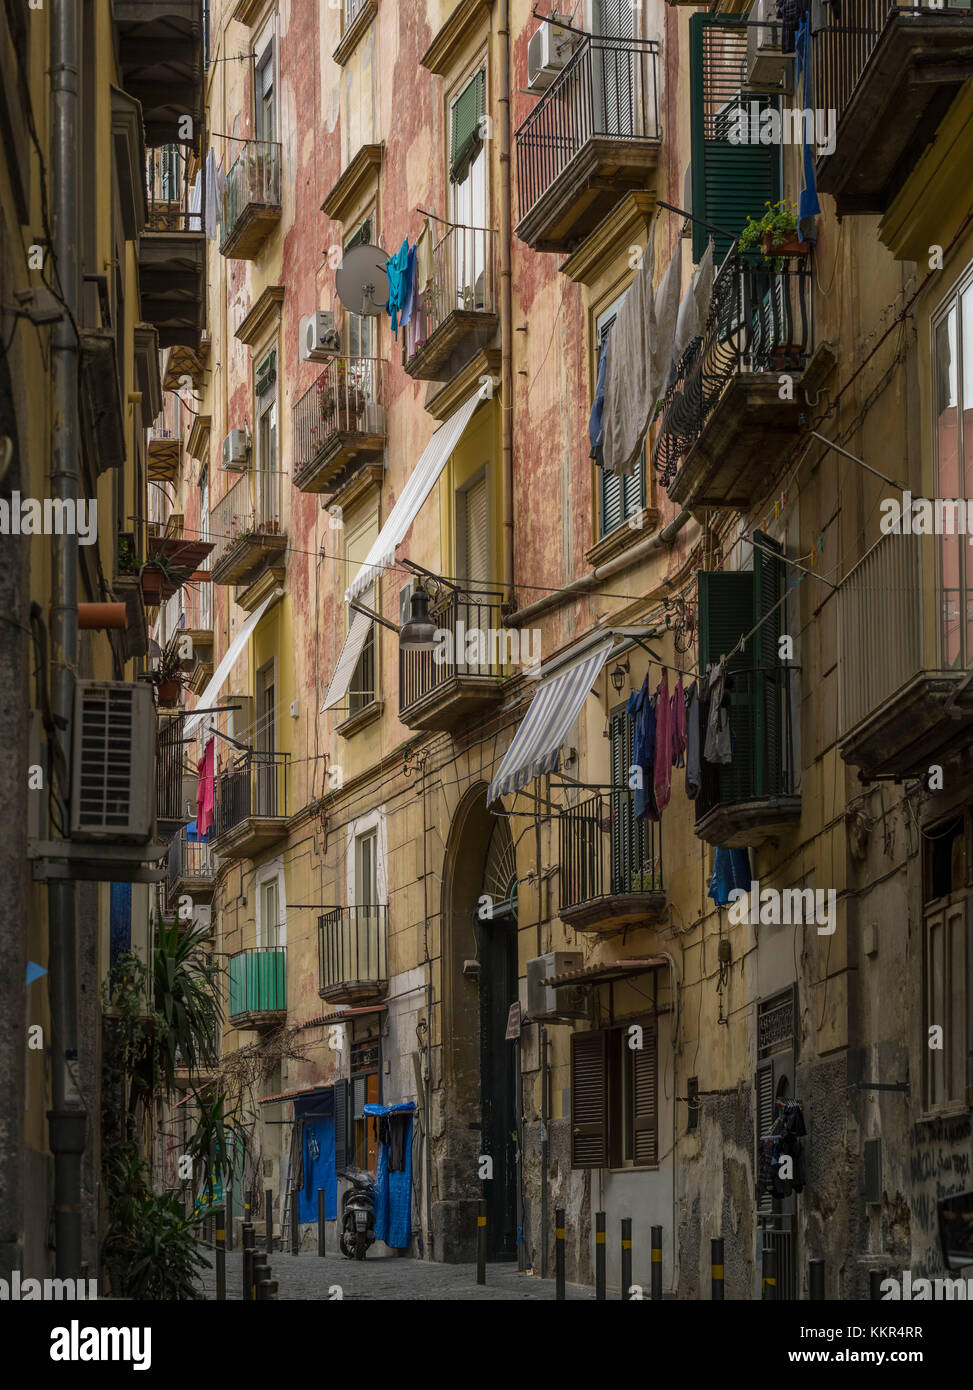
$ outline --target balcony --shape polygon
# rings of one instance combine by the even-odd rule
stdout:
[[[932,764],[943,764],[951,753],[968,746],[973,722],[973,695],[968,666],[959,658],[963,605],[961,589],[936,590],[940,631],[930,602],[923,603],[922,536],[886,534],[843,581],[838,591],[840,672],[839,751],[844,761],[859,768],[863,781],[881,777],[906,778],[924,776]],[[926,541],[928,573],[933,574],[933,540]],[[956,665],[950,666],[941,660],[941,651],[956,651]]]
[[[331,360],[311,387],[301,396],[293,410],[294,453],[294,485],[303,492],[336,494],[343,491],[365,470],[373,472],[377,480],[381,478],[386,435],[384,403],[385,383],[385,362],[379,359],[356,357],[336,357]]]
[[[289,759],[288,754],[254,751],[245,753],[217,775],[215,815],[212,849],[222,857],[238,859],[250,858],[281,839],[286,834]]]
[[[195,803],[195,781],[185,764],[183,730],[185,714],[179,713],[159,719],[157,746],[157,825],[160,838],[169,840],[183,829],[192,817],[188,808]]]
[[[330,1003],[359,1004],[384,998],[388,989],[387,937],[388,910],[386,905],[360,905],[349,907],[336,906],[318,918],[319,966],[319,996]]]
[[[283,473],[251,469],[241,475],[211,511],[210,530],[214,543],[210,572],[213,584],[249,584],[267,564],[281,559],[286,550],[287,538],[283,531],[282,510]]]
[[[286,1017],[287,993],[286,946],[266,948],[249,948],[230,956],[228,964],[228,1017],[232,1026],[258,1028],[275,1025]]]
[[[963,83],[973,75],[973,13],[968,5],[935,9],[897,6],[887,0],[843,0],[840,18],[813,36],[814,97],[819,108],[837,111],[838,123],[833,152],[817,158],[816,179],[818,190],[835,196],[838,215],[883,213],[913,169]]]
[[[159,145],[178,138],[181,120],[188,114],[192,117],[195,130],[202,126],[204,98],[204,0],[113,0],[112,6],[118,37],[118,55],[124,89],[141,103],[147,144]]]
[[[729,665],[728,685],[729,719],[732,741],[732,762],[724,765],[701,761],[701,788],[696,800],[695,834],[707,843],[725,848],[758,846],[768,840],[775,839],[800,821],[801,799],[798,791],[792,715],[793,701],[799,691],[800,668],[789,666],[750,668],[735,665],[737,657]]]
[[[419,294],[412,321],[406,330],[409,355],[405,364],[405,371],[416,380],[448,381],[496,334],[499,323],[498,308],[497,237],[493,230],[453,227],[433,250],[433,276],[425,290]]]
[[[596,794],[562,810],[559,817],[560,847],[560,918],[577,931],[600,932],[652,922],[666,911],[667,901],[663,880],[661,823],[635,818],[633,793],[626,788],[603,796]]]
[[[252,260],[257,257],[271,231],[281,219],[281,148],[278,143],[266,141],[248,141],[228,171],[223,202],[220,253],[228,258]]]
[[[148,432],[146,455],[147,471],[149,481],[174,483],[178,481],[184,440],[172,430],[160,427],[151,427]]]
[[[516,132],[517,183],[520,218],[515,234],[533,250],[567,253],[575,249],[631,190],[646,190],[654,176],[660,145],[658,97],[658,44],[652,40],[586,38]]]
[[[768,478],[793,446],[805,406],[802,387],[815,390],[835,359],[826,344],[813,354],[810,313],[811,270],[805,258],[785,258],[774,265],[755,257],[738,255],[731,249],[715,280],[712,303],[703,337],[692,342],[678,365],[677,378],[664,397],[653,461],[671,498],[684,507],[714,506],[744,508],[766,493]],[[780,375],[786,373],[793,379],[792,400],[780,400]]]
[[[190,185],[191,154],[188,146],[173,144],[149,150],[147,173],[148,209],[146,227],[138,242],[141,319],[157,328],[160,349],[178,346],[196,351],[200,348],[206,311],[206,242],[200,209],[205,207],[204,169]]]
[[[517,654],[513,643],[519,640],[517,632],[502,625],[499,597],[469,597],[452,594],[441,604],[429,611],[443,639],[434,651],[399,651],[399,718],[406,727],[417,730],[451,730],[461,722],[500,703],[502,696],[501,683]]]
[[[209,842],[189,837],[185,826],[170,842],[167,860],[167,896],[170,904],[184,892],[194,897],[213,892],[216,867],[216,860]]]

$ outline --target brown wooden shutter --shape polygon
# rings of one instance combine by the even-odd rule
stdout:
[[[571,1142],[572,1168],[594,1168],[608,1166],[608,1090],[607,1079],[608,1033],[604,1031],[590,1031],[571,1034]]]
[[[657,1032],[655,1023],[643,1025],[643,1048],[633,1051],[633,1157],[636,1165],[655,1165],[658,1161],[658,1099]]]
[[[757,1152],[756,1159],[758,1172],[761,1137],[769,1134],[774,1122],[775,1096],[774,1062],[771,1058],[757,1067],[755,1078],[756,1104],[756,1128]],[[770,1194],[761,1194],[757,1200],[757,1212],[763,1214],[773,1211],[773,1200]]]

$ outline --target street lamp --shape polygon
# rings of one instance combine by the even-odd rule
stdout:
[[[400,628],[399,641],[400,651],[432,651],[436,644],[436,625],[429,619],[428,608],[428,594],[420,581],[411,597],[409,620]]]

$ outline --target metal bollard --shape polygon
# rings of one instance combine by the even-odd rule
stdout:
[[[883,1281],[887,1276],[887,1271],[883,1269],[872,1269],[869,1273],[869,1301],[882,1301],[881,1285]]]
[[[265,1248],[268,1254],[273,1251],[273,1189],[265,1189],[265,1225],[266,1229],[265,1240]]]
[[[278,1281],[270,1279],[265,1281],[263,1286],[265,1291],[264,1294],[265,1300],[272,1301],[279,1301],[278,1285]]]
[[[325,1214],[326,1202],[326,1190],[320,1187],[317,1192],[318,1247],[318,1256],[325,1257],[326,1249],[325,1243],[326,1235],[326,1218]]]
[[[622,1218],[621,1223],[621,1297],[623,1301],[629,1301],[632,1284],[632,1218]]]
[[[597,1212],[595,1218],[595,1263],[596,1285],[596,1299],[602,1301],[606,1300],[606,1216],[605,1212]]]
[[[254,1253],[254,1229],[252,1223],[245,1221],[242,1226],[242,1274],[243,1280],[242,1297],[244,1301],[250,1301],[252,1294],[252,1260]]]
[[[216,1216],[215,1245],[216,1297],[218,1301],[226,1301],[226,1246],[225,1213],[221,1211]]]
[[[299,1253],[300,1244],[299,1225],[299,1215],[297,1193],[292,1193],[291,1218],[291,1254],[296,1257]]]
[[[769,1244],[762,1247],[762,1299],[772,1301],[776,1301],[778,1297],[777,1282],[777,1253],[775,1248]]]
[[[254,1250],[251,1259],[251,1301],[256,1301],[259,1282],[264,1276],[263,1272],[267,1266],[267,1256],[265,1252]]]
[[[267,1297],[267,1289],[271,1279],[271,1268],[266,1262],[266,1256],[262,1254],[262,1262],[256,1266],[255,1275],[255,1297],[257,1301],[265,1301]]]
[[[650,1230],[651,1238],[651,1282],[650,1287],[652,1301],[662,1301],[663,1266],[662,1261],[662,1226],[652,1226]]]
[[[711,1260],[712,1272],[711,1295],[713,1301],[724,1301],[724,1241],[722,1237],[711,1238]]]
[[[563,1301],[565,1297],[565,1212],[563,1208],[555,1209],[555,1260],[556,1300]]]
[[[226,1248],[227,1252],[231,1252],[233,1247],[233,1189],[232,1184],[228,1184],[226,1191],[225,1220],[226,1240]]]
[[[825,1300],[825,1263],[823,1259],[811,1259],[808,1263],[808,1295],[810,1300]]]
[[[486,1285],[486,1242],[487,1202],[481,1198],[478,1202],[477,1227],[476,1269],[476,1281],[478,1285]]]

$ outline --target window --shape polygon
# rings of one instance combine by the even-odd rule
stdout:
[[[971,994],[968,978],[969,935],[973,927],[973,854],[973,813],[968,811],[927,831],[924,840],[924,881],[925,1065],[925,1105],[930,1110],[967,1104],[969,1086],[973,1084],[973,1036],[971,1032]]]
[[[377,830],[373,829],[356,837],[355,846],[355,893],[356,905],[365,906],[377,905],[378,900],[377,877]]]
[[[645,457],[644,446],[631,476],[623,476],[607,472],[602,468],[598,467],[599,489],[599,538],[604,537],[626,521],[629,517],[639,514],[645,506]],[[599,359],[602,348],[617,317],[622,297],[618,297],[596,320],[596,337]]]
[[[275,80],[275,65],[274,42],[272,38],[262,50],[255,69],[255,123],[257,139],[263,141],[276,141]]]
[[[280,528],[279,501],[279,477],[277,459],[278,435],[277,421],[276,362],[276,350],[272,349],[261,361],[255,370],[255,387],[257,404],[256,513],[257,530],[264,532],[277,532]]]
[[[736,133],[732,120],[746,82],[747,30],[746,16],[697,14],[690,17],[690,107],[692,212],[698,218],[725,229],[727,235],[714,234],[716,265],[724,259],[734,237],[742,230],[749,215],[759,219],[767,202],[776,203],[781,197],[780,146],[733,142],[729,136]],[[712,233],[698,221],[693,223],[693,260],[700,261]],[[757,101],[763,107],[779,105],[777,97],[746,97],[747,108]]]
[[[488,275],[489,234],[487,230],[487,169],[484,139],[485,97],[485,70],[481,69],[470,80],[452,104],[450,111],[450,216],[455,225],[447,234],[451,244],[444,271],[454,282],[443,289],[452,301],[445,308],[472,312],[490,309]]]
[[[349,714],[354,714],[374,703],[377,697],[377,647],[375,625],[372,621],[350,682],[348,702]],[[352,576],[365,559],[373,542],[378,534],[378,516],[377,511],[356,528],[345,528],[345,541],[346,575]],[[376,580],[361,596],[361,605],[375,612],[379,597],[379,586]]]
[[[490,550],[488,492],[488,474],[484,467],[472,481],[456,492],[456,553],[457,575],[461,582],[475,589],[486,585],[490,578]]]
[[[933,322],[935,441],[938,498],[973,498],[973,270],[969,270],[940,309]],[[973,567],[964,538],[954,526],[951,533],[938,536],[939,578],[941,593],[940,643],[942,663],[947,667],[965,670],[973,657]]]
[[[344,342],[346,354],[349,358],[371,358],[375,356],[374,345],[375,319],[371,316],[359,315],[347,310],[344,314]],[[370,244],[372,224],[371,218],[365,218],[356,231],[344,244],[343,250],[345,255],[356,246]],[[360,373],[360,378],[364,383],[364,373]]]
[[[657,1166],[658,1160],[658,1034],[654,1018],[632,1019],[619,1027],[571,1034],[571,1105],[572,1167],[580,1168]],[[640,1023],[643,1031],[641,1050],[629,1047],[631,1023]]]
[[[273,659],[258,671],[256,683],[256,718],[253,741],[255,750],[253,755],[256,777],[256,812],[258,816],[272,817],[279,814],[278,781],[279,768],[276,759],[276,692],[275,663]]]
[[[280,935],[279,886],[276,876],[260,883],[261,937],[260,945],[266,948],[275,948],[280,945]]]

